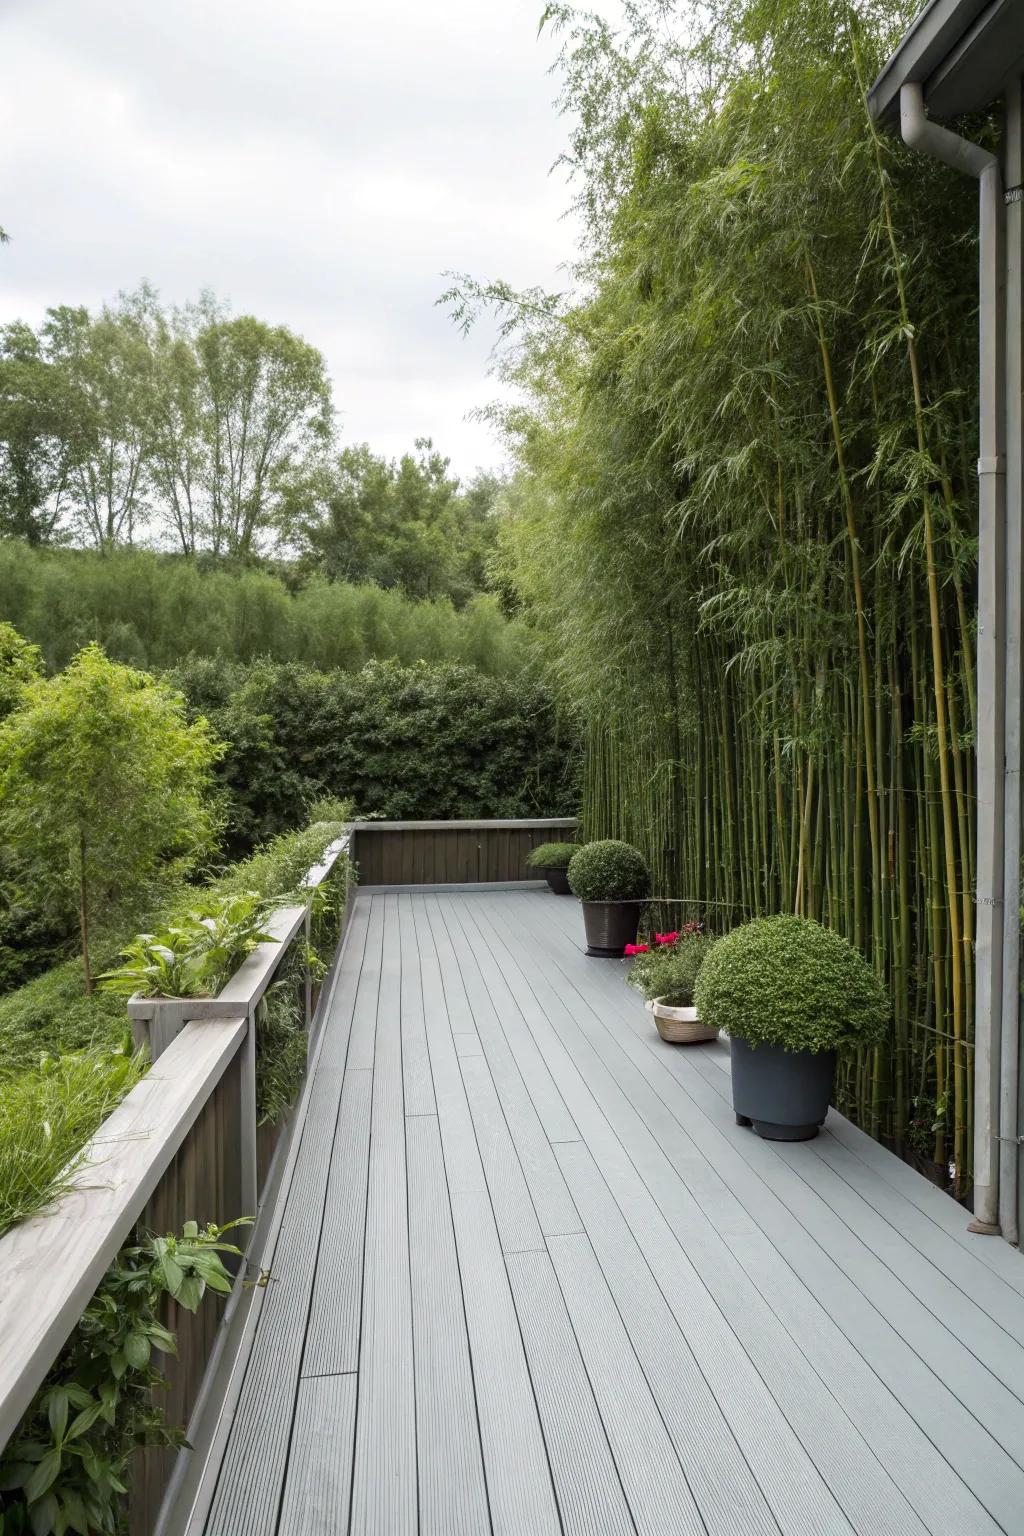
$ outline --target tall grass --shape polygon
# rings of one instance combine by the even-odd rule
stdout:
[[[112,658],[144,667],[167,668],[191,653],[246,661],[261,656],[318,667],[356,670],[372,659],[459,661],[495,676],[516,672],[530,659],[527,627],[504,617],[494,597],[480,594],[458,611],[449,601],[413,601],[394,589],[317,580],[293,591],[280,576],[264,570],[214,565],[139,549],[114,549],[105,554],[82,550],[39,550],[9,539],[0,543],[0,616],[39,646],[50,669],[60,668],[86,643],[97,640]]]
[[[16,1224],[41,1213],[68,1189],[82,1165],[85,1147],[130,1088],[144,1076],[145,1058],[99,1046],[79,1053],[43,1060],[36,1068],[0,1081],[0,1236]]]

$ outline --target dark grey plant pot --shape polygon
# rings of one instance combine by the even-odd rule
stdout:
[[[562,867],[555,868],[545,867],[543,872],[550,890],[557,895],[572,895],[568,881],[566,868]]]
[[[587,945],[586,954],[597,957],[622,957],[625,945],[636,942],[641,908],[640,903],[601,901],[582,901]]]
[[[787,1051],[777,1046],[763,1045],[753,1048],[741,1039],[731,1038],[732,1101],[738,1123],[749,1125],[763,1138],[784,1141],[799,1141],[813,1138],[826,1117],[832,1094],[837,1052]]]

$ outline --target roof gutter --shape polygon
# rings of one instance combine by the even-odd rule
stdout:
[[[980,364],[979,443],[979,614],[992,615],[992,622],[979,626],[978,650],[976,954],[974,1211],[973,1232],[999,1233],[1001,1214],[1016,1236],[1017,1118],[1008,1103],[1001,1105],[1001,1085],[1017,1083],[1018,1030],[1002,1030],[1004,873],[1005,649],[1006,461],[1004,447],[1005,413],[1005,298],[1003,284],[1004,215],[1002,177],[998,158],[975,143],[927,119],[921,83],[904,83],[900,90],[900,120],[903,139],[909,145],[978,180],[980,217],[979,284]]]

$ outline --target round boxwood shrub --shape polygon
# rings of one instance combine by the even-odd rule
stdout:
[[[691,1006],[698,973],[716,941],[707,935],[694,934],[669,945],[662,945],[637,956],[630,970],[628,982],[648,999],[659,999],[669,1006],[678,1007]]]
[[[631,845],[617,840],[600,840],[583,845],[574,852],[568,864],[567,876],[571,891],[583,901],[627,901],[646,898],[650,892],[650,873],[646,860],[640,851]]]
[[[884,1037],[891,1013],[885,989],[862,956],[843,938],[810,919],[787,915],[755,920],[720,938],[700,969],[693,998],[703,1022],[755,1047],[766,1043],[792,1051],[820,1052],[846,1046],[875,1044]]]
[[[566,842],[553,842],[540,845],[530,851],[526,861],[528,867],[536,869],[567,869],[571,859],[577,851],[578,845]]]

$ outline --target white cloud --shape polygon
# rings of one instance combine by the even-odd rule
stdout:
[[[562,217],[570,197],[561,174],[548,175],[566,136],[553,107],[552,39],[536,35],[541,0],[379,0],[369,5],[323,0],[190,0],[125,7],[121,0],[8,0],[0,27],[6,74],[0,121],[5,148],[0,220],[14,239],[0,254],[0,319],[38,319],[50,303],[99,303],[146,277],[174,304],[209,286],[241,310],[293,327],[326,352],[346,441],[366,439],[381,451],[399,452],[418,434],[432,435],[462,473],[499,460],[500,448],[466,413],[497,392],[486,372],[491,335],[485,329],[465,342],[434,303],[449,267],[526,284],[560,287],[559,265],[573,255],[573,224]]]

